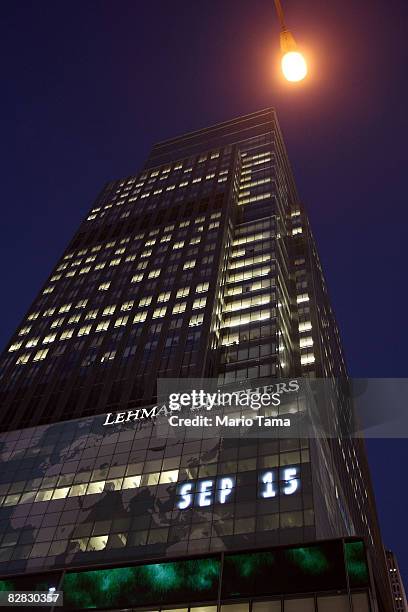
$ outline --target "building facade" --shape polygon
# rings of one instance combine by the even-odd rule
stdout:
[[[392,594],[394,602],[394,608],[395,612],[407,612],[408,608],[407,598],[396,556],[392,551],[386,549],[386,555],[392,591]]]
[[[185,564],[169,572],[182,572],[185,595],[168,593],[149,601],[125,588],[109,608],[231,605],[267,608],[291,610],[390,610],[388,578],[363,443],[352,438],[353,412],[349,397],[337,383],[347,378],[340,339],[307,215],[301,206],[274,110],[268,109],[155,145],[141,173],[106,184],[3,353],[0,364],[0,441],[3,466],[0,489],[0,574],[8,585],[22,580],[49,581],[52,571],[58,584],[87,585],[82,592],[94,593],[89,606],[103,607],[98,585],[115,575],[125,583],[134,572],[158,572],[164,563]],[[193,439],[184,434],[166,439],[158,437],[154,419],[132,419],[106,425],[106,414],[134,414],[158,403],[157,379],[215,379],[219,385],[239,384],[245,381],[295,378],[332,380],[333,389],[323,407],[328,435],[314,438],[217,438],[203,430]],[[289,572],[294,558],[305,571],[293,585],[283,586],[281,577],[263,589],[253,574],[247,590],[233,592],[234,577],[243,580],[245,571],[234,566],[238,562],[279,574],[271,559],[280,559]],[[207,591],[192,593],[192,562],[205,568]],[[271,495],[264,495],[261,486],[273,480],[278,484]],[[320,565],[325,580],[312,580]],[[71,607],[86,605],[70,595]],[[112,574],[87,576],[98,568]],[[334,549],[342,557],[335,572]],[[329,578],[329,567],[340,580]],[[233,550],[237,559],[228,565]]]

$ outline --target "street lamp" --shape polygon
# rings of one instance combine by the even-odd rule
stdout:
[[[281,0],[274,0],[277,13],[280,25],[280,44],[282,56],[281,63],[282,71],[284,76],[288,81],[295,82],[303,80],[306,76],[308,71],[306,62],[303,56],[298,50],[296,42],[292,34],[286,26]]]

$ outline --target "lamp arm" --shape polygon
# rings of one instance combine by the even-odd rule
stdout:
[[[283,32],[287,31],[287,26],[286,26],[284,14],[281,2],[281,0],[274,0],[275,7],[280,25],[281,31]]]

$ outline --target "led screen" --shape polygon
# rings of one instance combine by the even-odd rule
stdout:
[[[47,591],[51,587],[58,588],[61,576],[60,573],[49,573],[45,574],[24,575],[16,577],[4,578],[0,580],[0,591]]]
[[[265,552],[259,552],[239,554],[226,554],[224,560],[222,594],[223,598],[271,595],[284,593],[307,592],[318,590],[344,589],[346,585],[342,546],[341,542],[331,542],[316,545],[278,549]]]
[[[364,544],[363,541],[355,541],[351,542],[345,542],[345,555],[346,565],[349,577],[350,587],[353,588],[367,586],[369,582],[369,576]]]
[[[64,593],[64,606],[76,608],[102,608],[136,606],[163,603],[169,604],[188,601],[203,601],[216,599],[220,569],[220,559],[216,557],[160,563],[138,566],[80,572],[69,572],[65,575],[62,589]]]

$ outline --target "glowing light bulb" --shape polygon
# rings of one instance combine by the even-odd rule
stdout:
[[[306,76],[308,71],[306,62],[302,54],[297,51],[292,50],[285,53],[282,58],[281,62],[282,70],[284,76],[288,81],[293,82],[297,82],[303,80]]]

